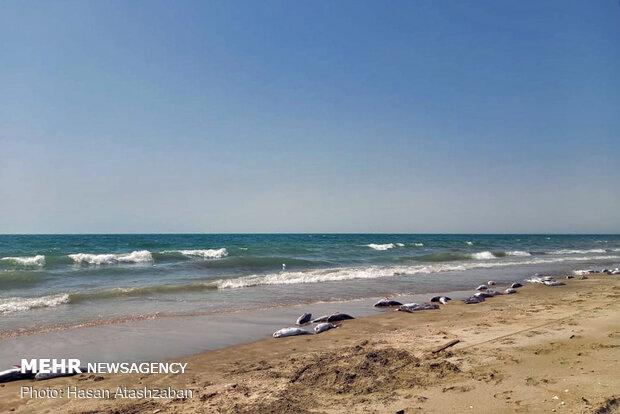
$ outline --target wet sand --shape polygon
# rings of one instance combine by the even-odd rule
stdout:
[[[597,275],[584,280],[572,279],[564,286],[527,285],[516,294],[496,297],[474,306],[455,301],[439,310],[411,314],[389,311],[343,323],[341,327],[319,335],[265,340],[211,351],[185,359],[189,364],[189,373],[182,375],[83,375],[40,382],[22,381],[0,385],[0,412],[100,412],[109,413],[166,412],[317,413],[363,412],[394,413],[399,411],[429,413],[463,412],[482,413],[527,412],[607,413],[619,410],[620,382],[620,277]],[[131,388],[154,387],[190,388],[194,398],[165,400],[19,399],[21,385],[62,389],[75,384],[82,388],[105,388],[113,390],[120,385]],[[460,342],[442,351],[437,349],[456,340]]]
[[[381,311],[372,306],[379,298],[367,298],[356,300],[311,303],[223,313],[159,317],[145,320],[132,320],[85,324],[78,327],[51,327],[29,333],[3,336],[0,329],[0,367],[9,367],[19,362],[19,358],[78,358],[83,363],[105,361],[126,361],[133,362],[174,360],[221,348],[247,343],[270,337],[274,331],[288,325],[304,312],[310,312],[317,315],[342,311],[359,317],[375,315]],[[428,300],[429,294],[410,294],[397,297],[403,302],[422,302]],[[469,297],[470,291],[453,291],[449,292],[437,292],[456,298]]]

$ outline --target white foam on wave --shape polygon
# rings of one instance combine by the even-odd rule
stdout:
[[[471,241],[467,241],[465,242],[467,245],[471,245],[469,246],[473,245],[473,242]]]
[[[185,256],[192,257],[198,257],[206,259],[217,259],[225,257],[229,254],[226,248],[221,248],[219,249],[209,249],[187,250],[180,250],[177,251]]]
[[[471,257],[476,260],[490,260],[496,258],[490,251],[481,251],[483,252],[479,252],[471,254]]]
[[[560,249],[562,250],[558,250],[547,252],[547,254],[558,255],[580,254],[596,253],[600,254],[601,253],[606,253],[606,249],[589,249],[585,250],[571,249]]]
[[[265,285],[282,285],[312,283],[349,280],[354,279],[370,279],[396,275],[398,271],[396,267],[385,267],[372,266],[365,268],[342,268],[315,270],[311,271],[283,272],[261,276],[257,275],[219,281],[218,285],[220,289],[231,288],[238,288]]]
[[[13,297],[4,299],[0,299],[0,314],[24,311],[37,308],[51,307],[60,306],[58,305],[69,303],[69,294],[59,294],[57,295],[53,295],[29,298],[19,297]]]
[[[517,250],[515,251],[508,251],[506,252],[506,256],[515,256],[520,257],[531,256],[531,254],[530,253],[526,251],[521,251]]]
[[[0,260],[24,266],[45,266],[45,255],[37,255],[35,256],[13,257],[4,257],[0,259]]]
[[[525,282],[530,283],[534,283],[543,284],[545,280],[544,277],[536,276],[531,276],[530,278],[524,279]],[[548,278],[550,278],[549,276]]]
[[[486,261],[440,264],[401,266],[379,266],[335,268],[293,272],[283,272],[265,275],[255,275],[237,278],[220,280],[216,283],[220,289],[233,288],[240,288],[265,285],[281,285],[340,281],[358,279],[372,279],[386,277],[438,273],[454,271],[461,271],[479,268],[488,268],[534,264],[554,263],[568,261],[613,260],[620,259],[620,256],[590,256],[588,257],[539,258],[519,261],[496,261],[492,262]]]
[[[373,243],[366,245],[374,250],[383,251],[394,248],[396,246],[392,243],[382,244],[371,244]]]
[[[406,245],[403,243],[396,243],[396,245],[400,247],[404,247]]]
[[[417,242],[413,244],[415,245],[413,246],[418,247],[423,247],[424,245],[423,243]]]
[[[144,250],[140,251],[134,251],[130,253],[118,254],[98,254],[80,253],[67,255],[77,264],[89,264],[96,265],[122,263],[143,263],[152,262],[153,258],[151,254],[148,250]]]

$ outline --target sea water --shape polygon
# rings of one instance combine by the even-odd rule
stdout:
[[[342,303],[392,295],[424,295],[436,292],[465,291],[489,279],[507,283],[521,280],[536,273],[556,274],[591,268],[618,267],[620,263],[620,235],[471,235],[371,234],[151,234],[147,235],[0,235],[0,344],[20,336],[43,335],[52,331],[57,335],[72,334],[76,347],[80,347],[80,331],[99,327],[129,335],[128,326],[137,321],[150,321],[151,328],[173,318],[184,318],[192,327],[232,315],[248,315],[256,325],[256,314],[272,314],[279,309],[302,306],[347,307]],[[245,327],[250,340],[265,333]],[[243,340],[242,335],[229,333],[233,338],[225,344]],[[139,357],[139,352],[133,351],[132,356]],[[150,330],[144,323],[140,329]],[[193,344],[188,350],[197,351]]]

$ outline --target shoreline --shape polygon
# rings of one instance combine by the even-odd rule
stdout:
[[[386,312],[345,322],[339,328],[317,335],[277,339],[269,338],[201,353],[181,359],[189,364],[188,375],[105,375],[101,378],[85,375],[39,382],[21,381],[0,386],[0,411],[34,411],[50,409],[78,412],[196,412],[358,412],[475,412],[590,412],[607,404],[614,404],[620,381],[617,377],[620,355],[620,329],[618,325],[620,280],[615,276],[591,275],[585,280],[570,279],[562,286],[526,285],[517,294],[497,297],[475,305],[451,302],[440,310],[413,313]],[[87,388],[150,387],[193,389],[193,398],[162,400],[20,399],[18,394],[20,385],[57,388],[78,385]],[[432,351],[454,340],[460,340],[457,344],[438,352]]]
[[[129,301],[118,304],[121,312],[107,314],[108,310],[102,302],[86,303],[88,307],[92,306],[100,309],[101,313],[78,314],[83,317],[72,316],[70,312],[79,312],[73,303],[62,304],[56,307],[46,307],[20,312],[9,312],[2,315],[10,319],[0,332],[0,347],[3,340],[57,332],[70,332],[75,330],[129,324],[162,319],[176,319],[218,317],[224,314],[236,314],[266,312],[303,306],[314,307],[319,304],[341,303],[345,304],[373,300],[387,296],[404,298],[416,296],[415,301],[426,301],[426,297],[420,295],[451,294],[458,292],[469,291],[472,285],[488,278],[496,279],[500,285],[517,281],[522,282],[525,276],[537,273],[557,275],[572,273],[576,266],[558,266],[554,263],[543,266],[533,265],[520,265],[508,266],[505,271],[487,267],[454,271],[446,271],[447,276],[443,278],[436,278],[434,273],[417,274],[415,278],[399,280],[400,275],[394,275],[389,282],[397,285],[393,289],[383,288],[365,292],[347,293],[338,298],[321,292],[322,298],[309,298],[302,295],[295,296],[293,300],[277,304],[273,302],[257,303],[248,306],[242,302],[240,308],[235,308],[234,303],[239,300],[243,301],[244,297],[231,297],[224,307],[205,309],[164,309],[149,308],[146,313],[134,313],[136,303]],[[384,279],[380,277],[369,279],[355,279],[361,283],[375,283]],[[176,297],[171,300],[165,297],[160,300],[165,303],[180,303]],[[298,285],[300,290],[314,287],[313,283]],[[595,256],[591,267],[600,267]],[[278,288],[267,295],[279,295]],[[274,289],[271,287],[261,286],[256,289]],[[346,293],[351,286],[341,287]],[[31,325],[30,320],[42,321]],[[291,295],[287,290],[283,295]],[[58,293],[66,295],[71,293]]]
[[[295,319],[303,312],[310,311],[316,315],[340,311],[351,313],[358,317],[364,317],[383,314],[385,310],[371,306],[382,297],[367,297],[355,299],[283,305],[266,308],[219,313],[166,316],[99,324],[93,325],[87,324],[41,330],[31,333],[0,337],[0,362],[9,367],[18,362],[15,356],[31,358],[55,356],[68,358],[77,357],[85,361],[91,360],[93,355],[101,358],[102,353],[111,361],[142,361],[189,357],[198,353],[270,338],[272,333],[285,325],[294,324]],[[403,301],[425,302],[434,294],[448,294],[455,298],[467,297],[468,291],[439,291],[431,293],[405,294],[392,296]],[[166,346],[151,346],[145,350],[140,344],[150,337],[149,343],[166,342]],[[170,336],[177,337],[178,341],[168,341]],[[19,348],[28,352],[16,352]],[[96,348],[91,345],[97,343]]]
[[[211,316],[220,316],[224,314],[238,314],[264,312],[276,312],[280,310],[309,307],[314,308],[323,305],[329,306],[340,304],[344,306],[355,303],[373,303],[382,298],[388,296],[392,298],[411,298],[416,297],[420,300],[425,300],[429,297],[436,295],[461,295],[470,290],[440,290],[419,293],[407,292],[395,292],[388,295],[375,295],[343,299],[307,301],[299,301],[293,304],[289,303],[235,310],[209,311],[191,311],[175,313],[155,312],[150,314],[124,315],[115,317],[54,324],[48,324],[23,328],[12,328],[0,330],[0,340],[36,335],[59,331],[69,331],[84,328],[95,328],[100,326],[115,325],[158,319],[178,319],[197,318]]]

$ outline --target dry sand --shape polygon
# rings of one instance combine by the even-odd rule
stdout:
[[[319,335],[265,340],[204,353],[188,359],[190,372],[184,375],[106,375],[102,378],[88,375],[37,382],[24,381],[0,385],[0,412],[151,413],[237,412],[242,413],[398,413],[499,413],[522,412],[595,413],[620,412],[620,277],[596,275],[586,280],[569,279],[566,286],[553,287],[530,285],[520,289],[518,294],[501,296],[476,305],[453,302],[439,310],[411,314],[388,311],[375,316],[344,322],[340,328]],[[194,390],[194,398],[156,401],[137,400],[19,399],[20,385],[60,388],[75,384],[82,388],[159,387],[190,388]],[[457,338],[457,344],[439,352],[432,352]]]

